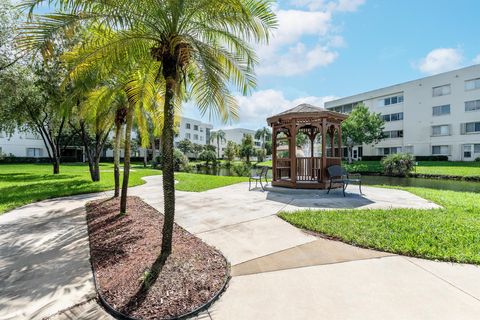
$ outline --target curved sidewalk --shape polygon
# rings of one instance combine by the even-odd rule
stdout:
[[[278,211],[311,207],[328,209],[343,204],[349,207],[392,207],[418,206],[431,209],[437,205],[403,191],[365,187],[363,197],[354,194],[345,199],[339,194],[325,196],[323,192],[312,195],[291,195],[248,190],[248,184],[242,183],[199,193],[176,192],[176,222],[208,243],[220,249],[232,264],[232,279],[226,293],[207,311],[200,315],[201,319],[391,319],[477,319],[480,312],[480,268],[470,265],[443,263],[411,258],[358,248],[334,241],[325,240],[303,232],[275,216]],[[96,319],[109,318],[91,299],[94,295],[83,206],[88,201],[98,197],[105,197],[107,193],[44,201],[14,210],[0,217],[0,289],[0,319],[38,319],[79,303],[83,304],[58,315],[54,319]],[[147,177],[147,184],[130,189],[130,195],[137,195],[159,210],[163,210],[161,176]]]

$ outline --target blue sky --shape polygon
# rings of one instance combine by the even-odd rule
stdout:
[[[257,68],[257,89],[250,97],[239,97],[240,107],[240,122],[225,125],[211,120],[216,127],[244,127],[254,129],[265,125],[265,118],[302,102],[307,102],[322,106],[324,101],[337,97],[342,97],[474,64],[480,63],[479,24],[480,1],[468,0],[451,1],[443,0],[397,0],[280,0],[276,9],[280,24],[269,47],[258,49],[260,64]],[[194,106],[187,105],[183,115],[199,118]],[[209,121],[208,117],[204,117],[203,121]]]

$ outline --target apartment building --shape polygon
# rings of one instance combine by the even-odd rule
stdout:
[[[0,131],[0,154],[10,155],[11,154],[17,157],[38,157],[36,158],[48,157],[48,153],[46,149],[42,139],[34,133],[26,132],[21,132],[15,131],[12,136],[7,135]]]
[[[331,110],[344,113],[350,113],[357,103],[363,103],[373,112],[380,113],[385,121],[385,134],[386,138],[376,145],[365,145],[354,148],[354,158],[360,158],[364,155],[387,155],[393,153],[404,152],[411,153],[417,156],[448,156],[449,160],[456,161],[471,161],[480,156],[480,65],[474,65],[468,67],[423,78],[343,98],[325,103],[325,108]]]
[[[193,143],[204,145],[209,144],[210,138],[210,134],[213,127],[211,124],[205,123],[201,121],[189,118],[182,117],[180,121],[179,128],[178,132],[174,140],[175,144],[178,144],[178,142],[185,139],[189,140]]]
[[[225,141],[221,141],[220,144],[220,157],[223,157],[223,154],[227,145],[227,141],[232,141],[236,143],[236,144],[240,144],[242,143],[242,139],[247,135],[251,135],[253,137],[254,141],[254,146],[260,148],[261,146],[261,141],[257,139],[255,139],[255,130],[253,130],[242,128],[235,128],[233,129],[223,129],[221,130],[225,132]],[[217,142],[212,140],[211,144],[213,144],[216,148],[217,146]]]

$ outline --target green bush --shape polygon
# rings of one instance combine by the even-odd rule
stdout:
[[[386,175],[399,176],[406,176],[413,170],[415,163],[414,158],[412,154],[402,153],[395,154],[391,154],[383,158],[381,162],[384,168],[384,172]]]
[[[174,170],[177,171],[186,171],[186,172],[190,171],[189,161],[187,157],[178,149],[174,149]],[[163,169],[162,160],[162,155],[158,155],[160,156],[155,157],[151,164],[153,168],[158,169]]]
[[[265,149],[257,149],[256,152],[257,161],[259,162],[263,162],[266,156],[266,152]]]
[[[480,162],[480,157],[477,157],[475,160],[475,162]]]
[[[199,154],[199,160],[207,162],[206,163],[207,166],[210,162],[211,163],[215,165],[217,161],[217,159],[215,151],[206,149]]]
[[[242,176],[246,177],[250,176],[252,167],[251,166],[250,164],[246,163],[239,163],[241,164],[236,164],[231,167],[231,169],[232,173],[236,176]]]

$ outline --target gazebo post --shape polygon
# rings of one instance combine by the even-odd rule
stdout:
[[[291,142],[290,147],[291,145],[290,154],[291,176],[291,180],[294,185],[296,184],[297,173],[296,158],[296,119],[292,119],[291,128]]]
[[[321,177],[321,182],[325,182],[326,181],[325,176],[325,172],[327,163],[326,152],[326,137],[327,123],[325,118],[323,118],[322,121],[322,155],[321,160],[322,158]]]
[[[339,153],[338,155],[341,159],[342,157],[342,137],[341,124],[338,124],[338,128],[337,135],[338,135],[337,137],[338,141],[337,141]]]
[[[334,139],[335,131],[335,127],[334,125],[333,130],[332,132],[331,127],[330,128],[329,137],[330,135],[331,152],[331,157],[335,157],[335,146]]]
[[[315,133],[315,129],[313,126],[311,129],[310,127],[309,139],[310,137],[311,157],[311,179],[313,180],[315,176],[315,172],[314,153],[314,147]]]
[[[277,155],[277,129],[276,125],[273,125],[272,128],[272,181],[276,181],[277,179],[276,175]]]

